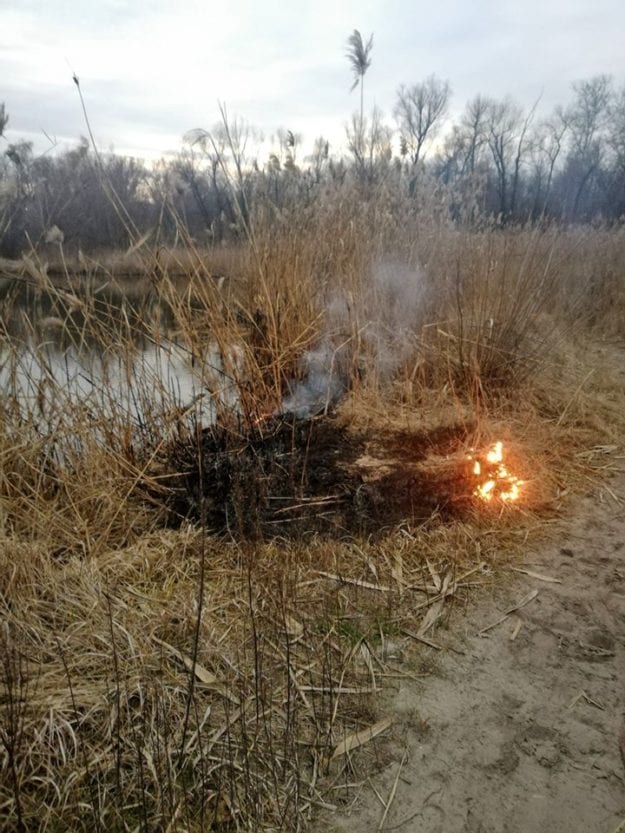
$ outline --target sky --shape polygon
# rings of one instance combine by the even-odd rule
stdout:
[[[75,144],[87,131],[72,73],[77,74],[98,147],[149,159],[181,150],[183,134],[194,128],[210,129],[219,118],[219,101],[225,104],[231,117],[236,115],[261,130],[269,144],[280,126],[303,135],[302,152],[323,134],[337,151],[344,142],[346,122],[359,105],[358,91],[350,92],[353,77],[345,54],[347,37],[357,27],[365,39],[373,32],[372,65],[365,77],[365,108],[379,107],[391,124],[397,87],[420,82],[433,73],[450,82],[452,88],[451,115],[459,114],[468,100],[478,93],[502,98],[508,95],[528,108],[540,97],[540,110],[545,113],[571,98],[571,83],[602,73],[611,74],[619,87],[625,86],[625,0],[438,0],[429,3],[412,0],[290,0],[89,0],[0,0],[0,97],[10,118],[7,140],[32,140],[38,153],[56,143],[56,151]]]

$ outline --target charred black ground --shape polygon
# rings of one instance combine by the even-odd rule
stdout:
[[[253,539],[321,533],[337,535],[372,534],[407,520],[424,520],[437,513],[447,517],[461,513],[471,505],[471,490],[460,450],[466,437],[466,428],[456,425],[418,432],[386,432],[374,435],[358,433],[337,417],[327,415],[301,419],[291,414],[270,418],[251,426],[238,421],[228,425],[213,425],[172,443],[165,454],[171,519],[192,519],[219,533]]]

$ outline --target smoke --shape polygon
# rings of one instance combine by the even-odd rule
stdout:
[[[424,321],[425,307],[425,284],[423,271],[389,260],[375,264],[356,297],[347,292],[333,293],[327,300],[324,331],[315,347],[302,356],[299,368],[302,380],[289,382],[288,392],[278,413],[304,418],[328,411],[337,404],[352,386],[355,374],[374,375],[380,383],[387,383],[415,351],[417,335]]]
[[[300,368],[304,376],[303,381],[289,385],[290,393],[283,401],[279,413],[293,414],[296,418],[305,418],[320,413],[326,413],[339,401],[349,388],[350,377],[346,362],[346,346],[333,348],[329,334],[326,341],[315,349],[305,353],[300,362]]]
[[[363,315],[368,317],[368,323],[363,334],[371,359],[370,364],[379,381],[383,383],[390,381],[395,373],[415,351],[417,337],[424,322],[425,312],[425,279],[422,271],[397,262],[385,260],[377,264],[372,271],[370,284],[364,298]]]

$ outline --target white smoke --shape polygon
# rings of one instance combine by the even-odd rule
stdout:
[[[327,342],[304,354],[300,362],[300,367],[304,377],[302,381],[289,385],[290,393],[283,401],[279,412],[291,414],[298,418],[303,418],[320,413],[325,413],[343,397],[349,387],[349,375],[345,365],[345,348],[334,348]]]
[[[425,310],[425,280],[421,268],[412,268],[400,263],[386,260],[377,264],[372,271],[370,284],[364,298],[363,315],[369,315],[368,323],[363,333],[364,339],[368,344],[372,359],[373,369],[380,381],[387,382],[414,351],[418,334],[424,322]]]
[[[329,298],[326,308],[325,330],[315,348],[305,353],[300,361],[301,381],[293,381],[278,413],[304,418],[327,411],[335,405],[350,388],[354,373],[363,368],[374,373],[380,382],[387,382],[415,350],[417,336],[424,319],[425,283],[421,269],[412,269],[403,264],[386,260],[375,265],[356,299],[347,292],[335,293]]]

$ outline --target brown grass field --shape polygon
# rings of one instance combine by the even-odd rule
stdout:
[[[398,204],[383,191],[367,199],[356,189],[279,218],[257,211],[245,242],[212,250],[151,251],[147,243],[128,255],[103,255],[80,265],[65,257],[56,271],[35,252],[3,270],[1,360],[6,382],[0,401],[0,813],[5,831],[303,831],[322,809],[335,803],[333,789],[365,777],[382,723],[378,698],[395,675],[427,673],[426,651],[440,622],[486,588],[496,594],[501,570],[538,542],[548,540],[578,494],[609,488],[609,474],[623,452],[625,393],[618,353],[625,337],[625,230],[596,228],[458,228],[439,215],[436,205]],[[48,342],[120,361],[142,416],[138,421],[102,378],[88,404],[69,396],[45,364]],[[145,346],[175,346],[202,382],[202,402],[175,401],[156,375],[131,373]],[[496,440],[503,440],[506,467],[522,481],[518,500],[481,500],[469,455],[483,457]],[[25,399],[16,386],[25,350],[41,357],[32,397]],[[390,648],[406,631],[412,635],[408,670],[396,671]],[[312,390],[303,415],[284,404],[301,401],[299,384]],[[200,409],[209,406],[214,425],[199,425]]]

